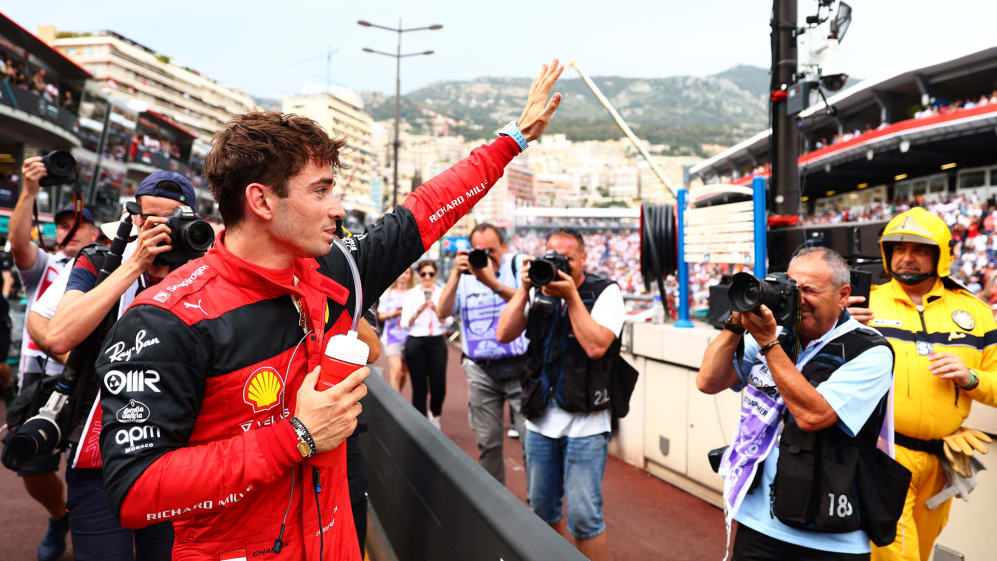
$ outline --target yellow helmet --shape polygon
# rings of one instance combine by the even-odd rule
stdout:
[[[879,241],[884,268],[889,274],[891,252],[886,247],[891,242],[910,242],[930,245],[938,247],[937,273],[938,277],[947,277],[950,273],[952,258],[952,237],[949,229],[945,222],[938,216],[920,207],[915,207],[894,217],[886,226]]]

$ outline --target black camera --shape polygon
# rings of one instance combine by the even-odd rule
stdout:
[[[61,150],[57,150],[48,153],[42,157],[42,163],[46,166],[47,175],[40,180],[39,184],[42,186],[48,186],[68,184],[76,182],[76,176],[77,162],[70,152]]]
[[[489,250],[477,248],[471,251],[468,256],[470,266],[474,269],[483,269],[487,267],[490,256]]]
[[[784,273],[775,273],[767,275],[764,280],[759,279],[748,273],[741,272],[733,276],[728,295],[731,307],[735,311],[743,313],[753,310],[757,315],[759,306],[763,304],[771,310],[778,325],[790,330],[795,330],[799,318],[801,294],[796,282]]]
[[[26,420],[23,425],[12,433],[7,448],[4,452],[16,460],[23,461],[36,456],[54,453],[63,436],[58,416],[69,399],[69,395],[73,388],[64,381],[60,379],[43,407],[39,410],[37,414]]]
[[[170,235],[171,251],[158,255],[154,261],[154,265],[167,265],[174,269],[193,259],[201,257],[214,242],[214,230],[208,222],[198,217],[190,207],[184,206],[178,206],[165,224],[171,229]]]
[[[531,283],[535,286],[544,286],[558,278],[557,271],[563,271],[570,275],[569,261],[567,257],[555,251],[548,251],[541,257],[537,257],[530,263],[529,276]]]

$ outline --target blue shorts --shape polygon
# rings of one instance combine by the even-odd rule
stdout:
[[[568,516],[567,528],[571,534],[580,539],[589,539],[597,536],[605,530],[602,509],[603,500],[601,485],[607,459],[608,433],[578,438],[565,437],[553,439],[527,429],[525,439],[526,463],[530,502],[535,513],[548,524],[553,524],[563,519],[562,498],[566,496]]]

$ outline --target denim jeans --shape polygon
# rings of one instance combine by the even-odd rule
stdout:
[[[530,502],[535,513],[548,524],[554,524],[562,519],[563,498],[567,501],[568,529],[571,534],[580,539],[589,539],[597,536],[605,530],[602,509],[603,500],[601,485],[607,459],[609,432],[581,438],[565,437],[554,439],[527,429],[524,443],[526,451]]]

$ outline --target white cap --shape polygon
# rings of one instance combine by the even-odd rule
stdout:
[[[325,351],[325,355],[334,359],[362,366],[365,365],[369,356],[369,349],[368,345],[358,338],[358,333],[355,331],[350,331],[346,334],[339,334],[332,337],[329,341]]]

